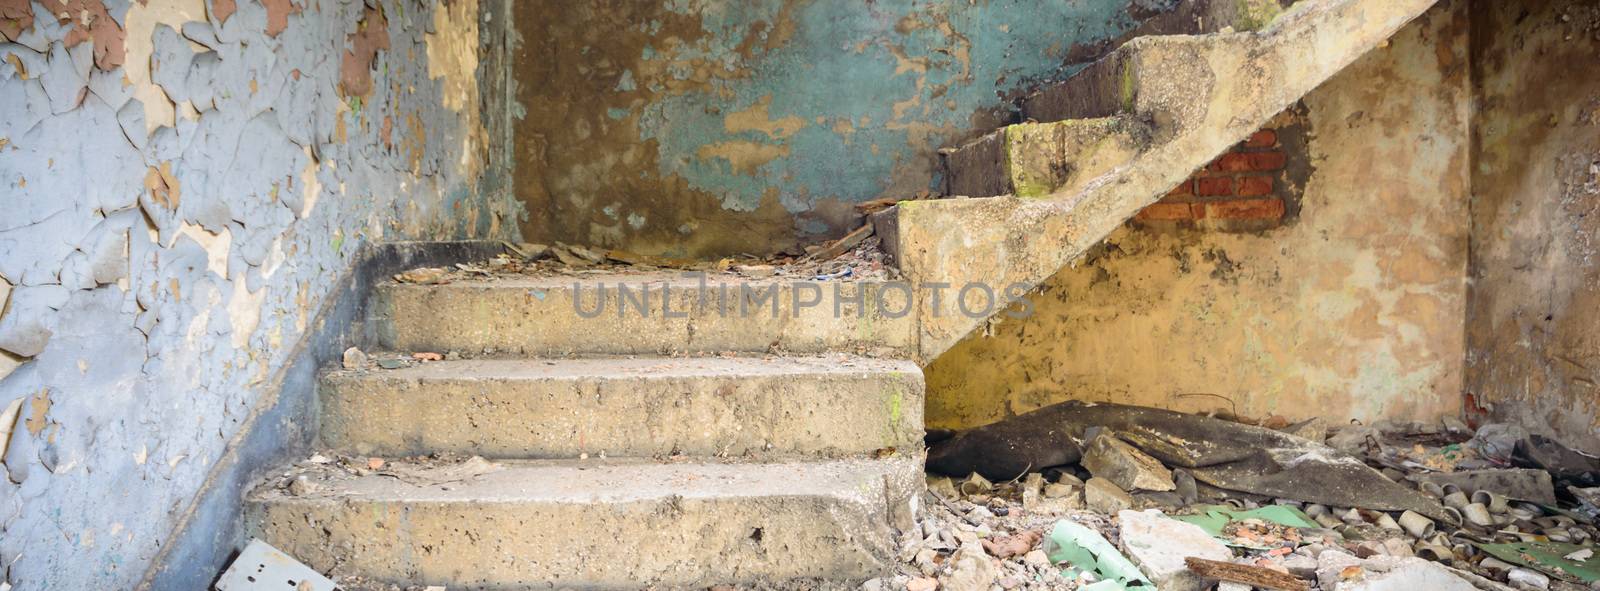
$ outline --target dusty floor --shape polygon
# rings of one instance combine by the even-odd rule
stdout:
[[[1554,495],[1556,485],[1594,476],[1552,471],[1553,481],[1531,470],[1513,470],[1510,443],[1520,435],[1517,428],[1495,424],[1475,435],[1453,421],[1440,425],[1350,426],[1325,438],[1329,444],[1363,459],[1368,465],[1466,515],[1461,525],[1426,519],[1426,531],[1410,530],[1418,516],[1267,498],[1200,485],[1167,492],[1102,493],[1095,490],[1095,471],[1076,465],[1029,473],[1013,481],[990,482],[975,475],[956,479],[930,474],[919,526],[903,536],[895,573],[860,584],[860,589],[929,591],[938,590],[1086,589],[1100,577],[1093,566],[1053,560],[1062,543],[1052,535],[1066,521],[1099,533],[1149,574],[1147,542],[1126,540],[1123,529],[1128,518],[1163,526],[1178,523],[1165,517],[1191,515],[1221,507],[1241,511],[1273,506],[1291,507],[1315,522],[1312,527],[1291,527],[1269,518],[1230,519],[1210,541],[1213,548],[1174,546],[1175,555],[1213,553],[1226,545],[1221,557],[1232,563],[1282,572],[1312,589],[1334,590],[1369,589],[1589,589],[1578,576],[1530,564],[1514,565],[1486,553],[1484,545],[1496,542],[1564,542],[1573,544],[1566,558],[1586,570],[1597,538],[1593,489],[1569,488],[1552,504],[1505,499],[1497,490],[1512,490],[1523,496]],[[441,456],[392,460],[345,457],[322,453],[276,477],[276,485],[289,495],[316,495],[317,474],[384,474],[403,480],[444,467],[464,480],[495,470],[494,463],[482,459]],[[1523,481],[1468,484],[1466,488],[1450,483],[1485,473],[1541,476]],[[350,591],[437,589],[378,584],[346,576],[338,582]],[[857,586],[815,581],[746,588],[839,589]],[[1204,578],[1197,589],[1241,590]],[[1322,437],[1315,425],[1295,425],[1303,434]],[[1157,535],[1181,539],[1181,530]]]

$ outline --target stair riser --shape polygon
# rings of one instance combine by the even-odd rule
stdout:
[[[607,285],[603,309],[594,316],[599,291],[590,285],[575,290],[572,285],[538,289],[491,285],[389,285],[378,288],[373,321],[382,346],[401,351],[477,351],[485,348],[532,355],[690,353],[781,350],[798,353],[868,350],[905,353],[915,349],[914,316],[906,312],[907,289],[882,289],[875,284],[843,283],[837,295],[834,283],[818,282],[815,289],[779,283],[773,300],[741,302],[739,286],[729,287],[726,307],[719,311],[720,293],[714,287],[703,295],[687,286],[674,286],[665,298],[659,285],[649,288],[649,314],[642,314],[631,301],[623,313],[622,298],[613,285]],[[852,299],[864,285],[865,310]],[[581,297],[582,309],[574,305],[574,296]],[[640,298],[642,289],[633,289],[632,298]]]
[[[1051,122],[1075,119],[1107,117],[1130,110],[1134,103],[1135,73],[1132,69],[1132,47],[1124,46],[1094,62],[1064,82],[1045,89],[1025,100],[1022,106],[1023,118],[1041,122]]]
[[[582,454],[624,457],[743,455],[750,453],[829,456],[868,452],[887,447],[910,449],[920,445],[922,434],[923,382],[920,369],[907,361],[891,372],[748,375],[596,377],[419,379],[388,378],[381,372],[327,375],[322,383],[323,444],[355,454],[391,457],[417,455],[440,451],[500,458],[575,458]]]
[[[605,491],[594,491],[596,499],[585,502],[521,501],[487,499],[469,503],[365,500],[357,497],[248,501],[246,509],[253,534],[319,570],[408,585],[447,585],[451,589],[600,588],[635,589],[651,585],[707,587],[716,584],[744,584],[812,579],[856,582],[888,572],[894,563],[896,528],[909,527],[919,473],[908,469],[904,477],[860,483],[853,491],[833,495],[667,498],[604,503]]]
[[[942,155],[950,194],[972,197],[986,197],[1011,194],[1021,197],[1045,197],[1051,194],[1072,195],[1097,178],[1129,160],[1150,145],[1150,135],[1146,127],[1128,116],[1012,125]]]

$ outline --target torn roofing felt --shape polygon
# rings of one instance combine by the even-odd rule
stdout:
[[[1386,478],[1360,460],[1322,444],[1274,430],[1207,417],[1147,407],[1068,401],[963,432],[930,448],[927,466],[931,471],[959,475],[976,472],[995,480],[1009,479],[1030,471],[1079,462],[1092,429],[1105,429],[1166,464],[1190,469],[1196,480],[1224,489],[1330,505],[1385,510],[1411,510],[1439,520],[1451,519],[1441,505]]]

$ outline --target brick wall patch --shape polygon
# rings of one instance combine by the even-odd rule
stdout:
[[[1151,230],[1182,228],[1234,232],[1254,232],[1268,230],[1298,219],[1304,180],[1309,174],[1305,145],[1307,135],[1303,106],[1298,105],[1277,116],[1264,128],[1252,134],[1174,188],[1158,202],[1147,207],[1134,217],[1134,225]]]

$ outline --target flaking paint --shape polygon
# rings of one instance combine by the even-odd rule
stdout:
[[[739,253],[763,254],[847,231],[860,221],[851,204],[884,196],[909,196],[936,186],[934,150],[1000,121],[1002,98],[1035,81],[1062,76],[1139,23],[1125,2],[1028,2],[1009,0],[951,3],[898,0],[865,3],[836,0],[654,0],[643,2],[517,3],[513,19],[524,43],[514,69],[526,118],[515,124],[516,191],[531,213],[523,233],[533,240],[560,240],[684,257]]]

